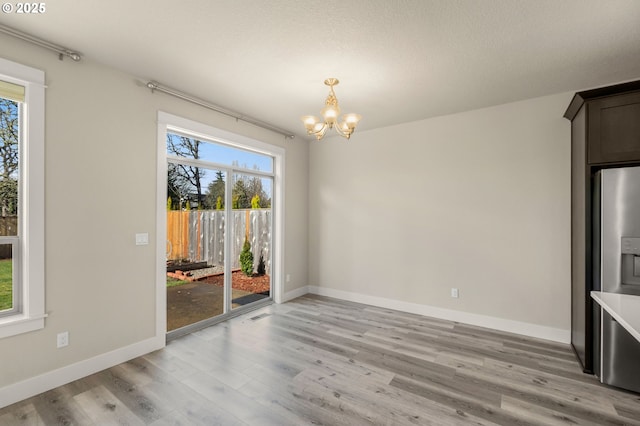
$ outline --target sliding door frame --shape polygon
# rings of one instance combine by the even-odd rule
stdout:
[[[166,245],[167,233],[166,229],[167,217],[166,211],[167,163],[173,159],[167,154],[166,143],[168,132],[258,153],[273,157],[273,173],[262,173],[252,170],[251,174],[268,176],[273,178],[272,209],[272,250],[271,297],[277,303],[281,303],[283,295],[284,244],[284,170],[285,152],[283,148],[187,119],[160,111],[158,111],[157,170],[156,262],[156,335],[167,335],[166,264]],[[215,317],[224,320],[247,311],[230,309],[230,295],[226,293],[230,290],[230,277],[225,274],[225,314]],[[192,327],[187,326],[170,333],[168,337],[177,337],[203,327],[199,322]],[[232,166],[208,162],[203,166],[241,172]],[[227,175],[226,206],[231,206],[230,176]],[[231,247],[230,239],[225,238],[225,256],[229,256]],[[251,306],[259,307],[263,305],[257,302]],[[226,227],[229,222],[225,219]],[[227,228],[226,233],[232,231]]]

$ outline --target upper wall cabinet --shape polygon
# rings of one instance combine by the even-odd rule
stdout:
[[[588,160],[590,164],[626,161],[635,161],[640,160],[640,91],[626,94],[593,100],[588,106],[589,145]]]
[[[571,121],[582,107],[586,107],[587,153],[587,163],[593,165],[620,162],[635,162],[640,161],[640,82],[631,82],[608,87],[590,90],[576,93],[564,116]]]

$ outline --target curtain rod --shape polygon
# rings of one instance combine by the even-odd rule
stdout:
[[[208,102],[171,88],[164,86],[155,81],[150,81],[145,84],[152,92],[156,90],[212,110],[234,118],[274,132],[282,135],[288,139],[292,139],[296,136],[293,133],[257,119],[250,117]]]
[[[59,54],[59,59],[62,60],[66,56],[77,62],[81,60],[81,54],[78,52],[31,35],[4,25],[0,23],[0,32],[7,34],[11,36],[28,42],[53,51]]]

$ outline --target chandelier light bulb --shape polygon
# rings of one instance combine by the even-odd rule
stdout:
[[[308,131],[312,130],[319,121],[317,117],[309,115],[301,117],[301,118],[307,130]]]
[[[343,121],[347,124],[349,128],[355,129],[355,128],[360,120],[361,119],[361,115],[353,113],[349,113],[351,114],[345,114],[343,117]]]
[[[321,112],[324,119],[326,123],[331,125],[336,121],[339,114],[339,108],[336,107],[331,105],[329,105],[324,108],[323,108]]]

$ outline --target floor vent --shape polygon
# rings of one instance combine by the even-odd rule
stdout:
[[[272,314],[266,313],[265,313],[249,318],[253,321],[256,321],[263,318],[270,316]]]

